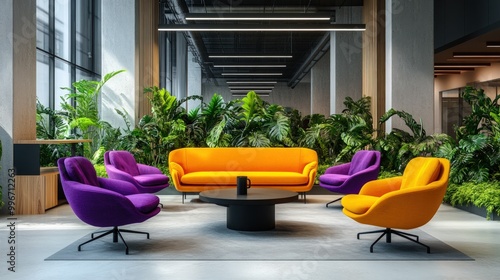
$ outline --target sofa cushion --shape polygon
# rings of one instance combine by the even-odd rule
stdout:
[[[145,186],[156,186],[169,183],[169,180],[167,176],[163,174],[147,174],[143,175],[138,175],[133,177],[140,185]]]
[[[322,183],[329,184],[327,185],[334,186],[339,186],[343,184],[347,179],[352,177],[352,176],[340,174],[324,174],[319,177],[319,181]]]
[[[193,185],[236,185],[236,176],[246,176],[250,179],[253,186],[262,185],[302,185],[307,183],[309,178],[305,175],[301,173],[282,171],[284,172],[247,171],[203,171],[199,172],[194,172],[183,175],[180,181],[184,184]]]
[[[130,200],[139,211],[143,213],[148,213],[152,211],[159,206],[159,199],[156,195],[150,194],[134,194],[132,195],[127,195],[126,198]]]

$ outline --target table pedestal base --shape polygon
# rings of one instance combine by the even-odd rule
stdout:
[[[271,230],[275,228],[275,205],[274,204],[270,205],[227,205],[227,228],[234,230],[249,231],[256,231]]]

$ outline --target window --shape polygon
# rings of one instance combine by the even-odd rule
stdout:
[[[60,87],[71,87],[72,83],[81,79],[100,79],[100,0],[37,0],[37,95],[38,100],[45,106],[56,110],[60,109],[61,97],[68,93]]]

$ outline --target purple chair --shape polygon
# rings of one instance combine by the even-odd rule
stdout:
[[[377,179],[379,174],[380,169],[381,155],[379,151],[371,150],[360,150],[354,154],[351,162],[329,167],[324,174],[319,177],[319,185],[324,188],[332,192],[343,194],[358,194],[362,186],[369,181]],[[330,204],[342,199],[338,198],[326,204],[326,208]]]
[[[155,167],[137,163],[133,155],[127,151],[107,151],[104,155],[104,161],[106,170],[109,178],[126,181],[131,183],[138,189],[140,193],[155,193],[169,186],[169,180],[168,176],[164,175],[159,169]]]
[[[118,227],[130,224],[143,222],[158,214],[161,210],[158,206],[159,202],[159,198],[153,194],[140,194],[136,188],[130,183],[111,179],[97,177],[95,169],[89,160],[83,157],[78,156],[58,159],[58,165],[63,191],[70,206],[78,218],[90,225],[98,227],[114,227],[110,230],[95,232],[91,234],[91,239],[83,243],[78,246],[78,251],[81,251],[81,247],[88,243],[110,234],[113,234],[113,242],[118,242],[118,235],[126,247],[126,255],[129,251],[129,248],[122,236],[121,232],[145,234],[149,240],[149,233],[123,229],[119,229]],[[99,234],[96,238],[93,236]]]

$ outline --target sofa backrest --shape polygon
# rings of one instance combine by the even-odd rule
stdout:
[[[90,161],[84,157],[77,156],[73,157],[69,157],[64,159],[64,167],[67,174],[69,178],[67,179],[74,181],[84,184],[89,185],[95,186],[99,186],[96,172],[94,167]]]
[[[183,148],[172,151],[169,155],[169,162],[175,162],[182,166],[186,173],[198,171],[211,171],[215,170],[226,171],[281,171],[285,170],[301,173],[305,165],[311,162],[317,162],[317,155],[314,150],[306,148],[260,148],[242,147],[238,148],[233,147],[229,148]]]
[[[379,159],[380,155],[380,151],[368,150],[361,150],[357,152],[356,152],[352,158],[348,175],[352,175],[360,171],[365,170],[371,166],[376,165],[374,164],[380,165],[380,161]]]
[[[109,151],[109,158],[110,162],[114,167],[131,175],[131,176],[135,176],[140,175],[137,165],[137,163],[134,157],[130,152],[126,151]]]

